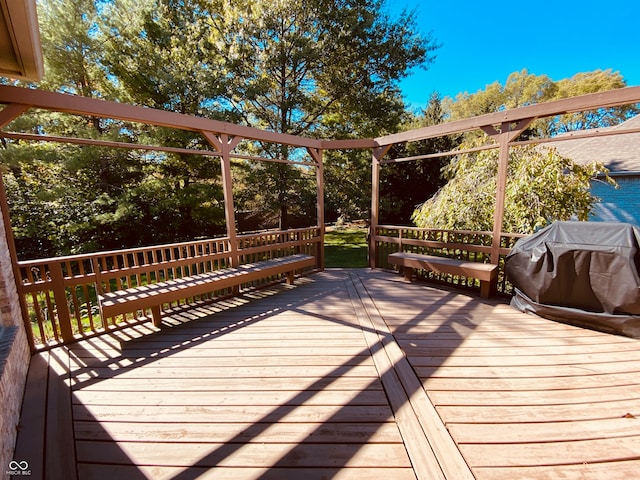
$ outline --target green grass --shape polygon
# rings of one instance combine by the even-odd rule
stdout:
[[[351,227],[340,228],[339,226],[328,230],[325,234],[325,268],[362,268],[367,267],[367,228]]]

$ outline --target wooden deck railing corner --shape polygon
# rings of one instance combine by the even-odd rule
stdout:
[[[492,232],[459,230],[429,229],[405,226],[379,225],[372,229],[370,240],[370,251],[373,256],[372,267],[393,270],[398,268],[387,261],[390,253],[405,252],[447,257],[462,260],[486,263],[493,263],[491,257],[493,238]],[[504,259],[517,240],[525,235],[506,233],[502,233],[500,240],[499,258],[497,263],[498,267],[498,276],[492,288],[493,292],[500,295],[511,295],[513,289],[504,273]],[[420,274],[425,278],[441,283],[463,287],[480,288],[479,282],[470,278],[424,271]]]
[[[23,261],[18,262],[19,279],[18,284],[19,293],[27,307],[23,314],[26,326],[34,334],[33,351],[41,350],[107,331],[113,328],[145,321],[151,316],[147,311],[133,311],[116,318],[101,318],[98,297],[104,293],[218,270],[231,266],[234,254],[244,264],[299,253],[316,257],[316,270],[322,270],[322,231],[318,226],[277,232],[272,231],[238,236],[234,245],[228,237],[87,254]],[[279,279],[279,277],[251,283],[256,287]],[[225,292],[212,291],[208,296],[212,298]]]

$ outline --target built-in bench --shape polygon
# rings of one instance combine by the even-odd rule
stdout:
[[[246,283],[277,275],[286,274],[288,283],[293,284],[295,272],[302,269],[315,266],[316,262],[315,257],[304,254],[295,254],[287,256],[242,265],[238,267],[222,269],[204,273],[124,289],[100,293],[98,297],[102,318],[148,309],[151,310],[154,325],[161,326],[161,305],[190,297],[207,294],[213,291],[236,287]],[[101,281],[108,281],[109,277],[104,271],[101,275]],[[111,272],[111,276],[121,274]]]
[[[491,283],[496,280],[498,273],[498,266],[493,264],[482,263],[429,255],[419,254],[408,252],[397,252],[388,255],[388,263],[399,266],[406,279],[411,281],[414,269],[428,270],[438,273],[443,273],[462,276],[480,280],[481,288],[480,293],[482,298],[489,298],[491,287]]]

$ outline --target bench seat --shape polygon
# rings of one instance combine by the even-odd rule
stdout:
[[[497,279],[498,269],[498,265],[454,259],[443,257],[405,252],[397,252],[388,255],[388,263],[399,266],[406,279],[411,280],[414,269],[419,269],[432,271],[438,273],[443,273],[473,278],[480,280],[481,286],[481,298],[488,298],[490,294],[491,283]]]
[[[295,271],[301,269],[315,266],[315,257],[303,254],[296,254],[239,266],[234,268],[227,268],[201,274],[104,293],[98,296],[101,314],[104,318],[150,308],[152,313],[154,325],[160,326],[161,320],[161,305],[194,296],[202,295],[213,291],[229,288],[270,276],[280,274],[287,274],[288,283],[293,283]]]

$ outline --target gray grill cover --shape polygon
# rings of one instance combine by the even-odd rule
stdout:
[[[534,313],[546,318],[608,332],[640,338],[640,230],[630,224],[598,222],[557,222],[533,235],[519,240],[507,257],[505,268],[507,276],[516,289],[511,305],[519,310]]]

